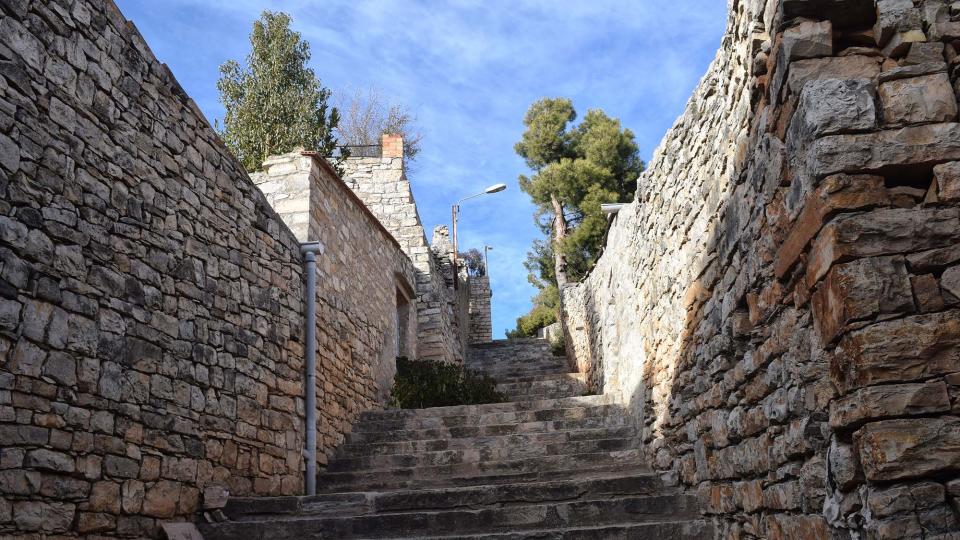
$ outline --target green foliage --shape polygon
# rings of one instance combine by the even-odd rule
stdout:
[[[495,388],[495,381],[488,376],[453,365],[436,362],[410,360],[400,356],[397,360],[397,371],[391,396],[391,406],[399,408],[410,409],[460,405],[465,405],[503,402],[505,398]]]
[[[463,263],[471,276],[481,276],[485,275],[486,271],[483,254],[476,248],[471,248],[469,251],[459,253],[459,258]]]
[[[552,287],[556,291],[557,275],[555,252],[565,256],[565,270],[568,281],[578,281],[588,273],[601,252],[608,220],[601,210],[601,204],[632,201],[637,185],[637,179],[644,168],[632,131],[622,128],[619,120],[610,117],[600,110],[589,110],[578,125],[573,124],[577,117],[571,101],[565,98],[544,98],[534,103],[525,115],[524,122],[526,130],[514,148],[534,173],[529,176],[521,175],[519,181],[521,189],[528,194],[537,206],[536,221],[547,238],[535,241],[525,263],[531,283],[543,290]],[[532,311],[519,319],[515,335],[529,335],[551,318],[546,315],[550,309],[557,310],[559,302],[546,304],[539,294],[535,299]],[[562,242],[554,242],[551,232],[554,225],[554,198],[560,203],[568,229]]]
[[[559,291],[555,285],[547,285],[533,299],[534,306],[529,313],[518,318],[516,329],[506,331],[507,338],[522,338],[535,337],[538,330],[558,321],[559,307]]]
[[[561,335],[550,341],[551,352],[555,356],[563,356],[566,354],[565,343],[564,337]]]
[[[220,66],[221,76],[217,84],[220,94],[220,99],[226,110],[221,137],[248,171],[259,170],[267,156],[290,152],[299,147],[318,152],[322,156],[331,156],[337,144],[333,132],[339,121],[338,109],[328,107],[330,91],[323,87],[313,71],[306,66],[310,56],[309,45],[301,39],[300,34],[290,29],[291,18],[287,14],[264,11],[254,25],[250,36],[251,48],[244,67],[231,59]]]

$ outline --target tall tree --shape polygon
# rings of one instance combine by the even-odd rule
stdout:
[[[356,90],[351,93],[338,92],[337,104],[342,116],[335,132],[340,144],[350,146],[379,145],[382,134],[400,134],[403,138],[403,153],[408,163],[414,160],[420,151],[423,137],[416,125],[416,118],[412,112],[404,106],[387,102],[376,88],[371,88],[366,92]]]
[[[310,58],[309,44],[302,40],[300,34],[290,29],[291,17],[284,13],[264,11],[254,25],[250,36],[251,48],[244,67],[232,59],[221,65],[218,86],[221,101],[226,110],[221,136],[248,171],[258,170],[267,156],[288,152],[300,146],[325,156],[332,156],[336,146],[334,131],[339,121],[338,110],[327,105],[331,92],[323,87],[313,71],[306,66]]]
[[[587,274],[601,251],[607,221],[601,210],[601,204],[632,201],[637,184],[637,179],[644,168],[632,131],[621,127],[620,121],[597,109],[589,110],[579,124],[574,125],[577,116],[571,100],[563,98],[544,98],[534,103],[525,115],[524,122],[526,129],[515,149],[533,172],[532,176],[520,175],[520,188],[528,194],[537,206],[536,220],[551,242],[536,241],[526,264],[531,273],[531,280],[542,292],[534,300],[534,309],[528,316],[541,322],[550,319],[542,314],[545,307],[556,308],[560,302],[553,302],[554,292],[549,290],[580,279]]]

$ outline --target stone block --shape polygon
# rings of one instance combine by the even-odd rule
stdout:
[[[871,80],[876,78],[880,72],[880,63],[877,57],[858,55],[850,56],[822,58],[793,61],[790,65],[787,83],[790,91],[798,96],[809,81],[827,79],[854,80],[866,79]]]
[[[168,518],[172,517],[176,514],[177,506],[180,496],[180,491],[181,485],[176,482],[162,480],[147,489],[144,497],[142,510],[145,515],[160,518]]]
[[[938,248],[954,244],[960,239],[960,210],[953,208],[939,208],[905,209],[895,208],[891,209],[878,209],[867,213],[840,215],[821,229],[812,246],[806,273],[807,284],[812,287],[825,275],[836,261],[887,255]]]
[[[836,354],[832,356],[830,370],[835,383],[843,392],[876,384],[891,382],[910,382],[956,371],[960,357],[960,317],[957,312],[949,311],[876,323],[845,335],[841,340]]]
[[[24,466],[49,471],[69,473],[75,471],[75,466],[74,459],[70,455],[45,449],[37,449],[27,453]]]
[[[957,101],[947,73],[937,73],[925,76],[895,80],[882,83],[878,89],[883,108],[884,122],[889,125],[900,125],[954,121],[957,116]]]
[[[922,20],[920,10],[916,8],[911,0],[877,0],[876,5],[877,20],[874,27],[874,32],[878,45],[883,47],[899,33],[922,29]]]
[[[781,45],[784,51],[785,57],[788,61],[828,56],[833,54],[833,29],[830,21],[823,21],[803,20],[783,32]]]
[[[822,136],[850,132],[872,130],[877,124],[877,114],[875,106],[875,88],[872,82],[866,79],[845,80],[839,79],[821,79],[810,81],[804,86],[798,103],[797,110],[792,120],[789,134],[791,147],[800,147],[800,142],[795,139],[809,140]]]
[[[909,127],[863,134],[846,134],[823,137],[814,142],[807,157],[807,173],[817,178],[839,173],[874,173],[898,167],[929,171],[934,166],[943,162],[960,160],[960,123],[944,123]]]
[[[73,520],[76,508],[74,504],[59,502],[31,501],[15,502],[13,512],[15,525],[21,531],[52,533],[61,533],[69,530]]]
[[[950,400],[945,382],[940,381],[928,383],[892,384],[868,387],[858,390],[830,404],[830,426],[836,429],[847,429],[858,426],[865,422],[880,419],[903,416],[920,415],[950,411]]]
[[[945,302],[936,277],[932,274],[923,274],[925,275],[911,277],[911,284],[914,297],[916,300],[918,310],[923,313],[939,311],[945,307]]]
[[[953,417],[890,420],[868,423],[855,434],[855,443],[868,481],[889,481],[916,478],[953,471],[960,469],[960,418]]]
[[[843,443],[834,438],[829,448],[828,455],[829,473],[830,479],[836,487],[845,492],[851,490],[863,480],[863,474],[856,454],[852,445]]]
[[[960,161],[956,161],[937,165],[933,169],[934,176],[937,187],[937,196],[940,201],[947,202],[953,202],[960,201]]]
[[[889,202],[882,177],[865,175],[856,176],[836,175],[825,179],[817,190],[807,196],[802,211],[776,255],[774,270],[778,278],[783,278],[800,257],[809,242],[819,232],[824,221],[828,216],[842,210],[857,210],[885,204]]]
[[[862,259],[834,266],[819,285],[811,300],[811,305],[815,326],[824,344],[829,344],[841,334],[848,322],[863,320],[881,314],[912,312],[914,308],[912,292],[904,258],[900,256]]]

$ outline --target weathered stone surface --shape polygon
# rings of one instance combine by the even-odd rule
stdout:
[[[960,359],[960,319],[955,312],[947,312],[914,316],[901,319],[877,323],[846,335],[840,342],[837,353],[831,361],[831,372],[838,386],[844,389],[853,389],[879,383],[901,381],[907,382],[955,371]]]
[[[884,209],[865,214],[842,215],[823,227],[813,244],[806,274],[808,285],[812,285],[825,275],[834,262],[843,259],[877,256],[936,248],[952,244],[960,239],[960,212],[955,208],[930,208],[921,210],[909,209]]]
[[[147,488],[143,502],[143,513],[148,516],[163,518],[169,518],[176,514],[178,501],[180,496],[180,483],[162,480]]]
[[[904,258],[900,256],[862,259],[834,266],[821,283],[811,299],[814,322],[823,344],[829,344],[842,333],[849,322],[863,320],[881,314],[912,312],[914,308],[913,296]]]
[[[943,289],[949,292],[959,299],[960,297],[960,266],[952,266],[944,271],[941,277],[941,284]]]
[[[830,480],[842,491],[849,491],[861,482],[863,476],[857,456],[852,445],[841,443],[835,438],[831,443],[828,455],[829,469]]]
[[[947,202],[950,201],[960,201],[960,162],[955,161],[938,165],[933,168],[934,175],[938,190],[937,193],[939,200]]]
[[[948,122],[955,120],[957,115],[957,101],[947,73],[937,73],[931,75],[890,81],[882,83],[879,88],[879,95],[883,105],[884,122],[889,125],[902,125],[919,123]]]
[[[876,4],[877,20],[874,30],[878,45],[884,46],[899,33],[922,29],[920,11],[916,8],[911,0],[877,0]]]
[[[960,470],[960,419],[952,417],[891,420],[869,423],[856,433],[855,440],[866,478],[872,481],[887,481],[920,477],[930,474]]]
[[[898,166],[909,166],[917,168],[932,167],[940,162],[960,159],[960,123],[942,123],[888,130],[865,134],[839,135],[824,137],[813,143],[807,163],[808,172],[817,178],[842,172],[852,173],[875,172]]]
[[[830,409],[830,423],[832,427],[845,429],[858,426],[864,422],[878,419],[946,412],[950,411],[950,400],[945,382],[940,381],[935,383],[892,384],[868,387],[856,391],[832,403]]]
[[[875,106],[876,91],[872,81],[864,79],[847,80],[835,79],[822,79],[808,82],[804,87],[791,126],[790,137],[810,139],[822,136],[855,131],[866,131],[874,128],[877,124],[877,114]]]
[[[876,57],[855,55],[854,56],[836,57],[800,60],[791,63],[787,82],[791,92],[798,95],[808,82],[813,80],[828,79],[853,80],[863,79],[872,80],[880,74],[880,63]]]
[[[804,20],[785,30],[782,37],[782,45],[786,59],[791,61],[832,55],[833,49],[833,31],[831,21],[820,21]]]
[[[841,210],[857,210],[885,204],[889,202],[882,177],[865,175],[857,176],[837,175],[826,178],[819,189],[807,197],[802,212],[791,229],[790,234],[779,249],[776,257],[774,269],[777,276],[782,278],[790,270],[806,247],[819,231],[826,217]]]

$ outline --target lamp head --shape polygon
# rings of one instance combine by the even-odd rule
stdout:
[[[503,183],[499,183],[491,186],[485,189],[484,193],[489,194],[496,193],[505,190],[507,187],[507,185]]]

